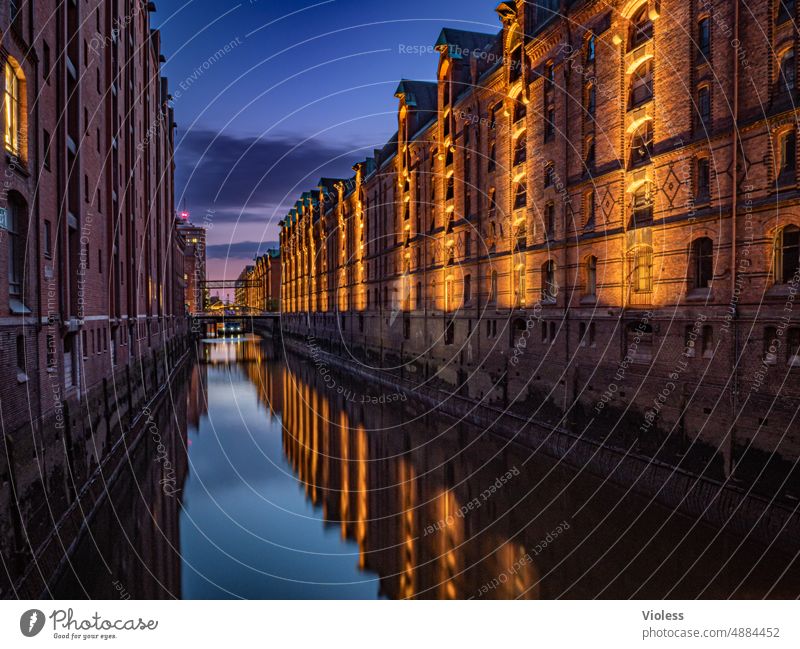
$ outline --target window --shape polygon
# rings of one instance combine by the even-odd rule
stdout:
[[[653,138],[652,121],[648,120],[638,128],[631,141],[630,162],[630,166],[633,167],[645,164],[650,161],[652,152]]]
[[[778,0],[778,8],[776,20],[776,24],[782,24],[794,19],[796,10],[795,6],[796,4],[795,0]]]
[[[779,345],[777,338],[777,330],[774,326],[769,326],[764,328],[763,347],[763,361],[765,364],[772,365],[776,364],[777,360],[777,352]]]
[[[555,303],[558,291],[556,280],[556,263],[552,260],[548,260],[542,267],[542,278],[541,299],[543,303]]]
[[[25,344],[23,335],[18,335],[16,338],[16,357],[17,369],[19,373],[24,375],[26,371],[25,354]]]
[[[585,193],[584,200],[584,230],[590,230],[594,228],[595,220],[595,189],[590,189]]]
[[[445,321],[444,340],[444,345],[451,345],[454,343],[455,333],[455,325],[454,320]]]
[[[545,205],[544,214],[544,227],[546,238],[551,241],[555,236],[555,208],[554,203],[551,201]]]
[[[640,246],[633,251],[632,256],[632,260],[633,264],[631,276],[632,282],[632,290],[636,293],[648,293],[652,292],[652,249],[648,246]]]
[[[700,126],[709,126],[711,121],[710,91],[708,86],[703,86],[698,89],[697,102],[698,117]]]
[[[525,207],[527,202],[526,191],[526,187],[524,183],[519,183],[516,190],[515,194],[514,205],[514,209],[520,209]]]
[[[776,284],[787,284],[793,281],[793,279],[800,271],[800,228],[793,225],[789,225],[780,230],[775,241],[775,249],[774,253],[775,265],[774,275]]]
[[[780,136],[778,143],[778,183],[794,182],[796,166],[796,134],[793,128]]]
[[[585,171],[588,173],[594,170],[595,164],[595,142],[594,137],[591,136],[586,139],[585,146]]]
[[[597,288],[597,258],[594,256],[589,256],[586,262],[586,277],[585,296],[595,296]]]
[[[695,240],[692,244],[693,278],[693,282],[694,288],[700,289],[709,288],[713,277],[713,243],[711,239],[707,237],[702,237]]]
[[[702,200],[708,200],[710,193],[710,165],[709,158],[705,157],[702,157],[697,159],[697,185],[696,198]]]
[[[585,91],[586,112],[589,116],[593,118],[596,112],[596,86],[592,83],[587,84]]]
[[[637,12],[631,20],[629,42],[629,49],[633,49],[650,40],[653,35],[653,24],[649,16],[648,3],[646,2]]]
[[[704,325],[702,331],[702,352],[703,358],[712,358],[714,354],[713,326],[708,325]]]
[[[525,304],[526,282],[526,278],[525,276],[526,272],[524,266],[520,265],[516,270],[516,279],[515,302],[516,308],[522,308]]]
[[[551,141],[555,136],[555,111],[552,106],[545,109],[544,135],[544,141],[547,142]]]
[[[464,254],[466,259],[470,259],[472,255],[471,246],[472,235],[469,231],[465,233]]]
[[[491,273],[490,286],[490,296],[489,298],[490,302],[496,302],[498,295],[498,276],[497,272],[493,270]]]
[[[51,137],[49,132],[47,130],[43,130],[43,166],[45,170],[50,170]]]
[[[42,71],[43,77],[46,83],[50,84],[51,61],[51,57],[50,48],[47,42],[43,41],[42,67]]]
[[[25,220],[24,209],[21,203],[15,196],[10,196],[7,211],[8,264],[9,296],[18,297],[22,296],[23,280],[24,248],[25,240],[24,232]]]
[[[51,258],[52,254],[52,237],[51,224],[50,220],[44,220],[44,252],[45,258]]]
[[[526,115],[526,106],[524,102],[520,99],[515,102],[513,119],[514,123],[518,122],[523,119]]]
[[[591,34],[586,40],[586,55],[585,60],[590,63],[595,61],[596,55],[596,38],[594,34]]]
[[[488,171],[491,172],[496,169],[496,144],[492,143],[490,147],[488,165]]]
[[[514,153],[514,166],[524,163],[526,161],[527,153],[527,139],[524,133],[517,138]]]
[[[698,21],[698,49],[701,56],[706,60],[710,55],[710,20],[707,16]]]
[[[417,281],[416,288],[416,309],[420,310],[423,309],[423,296],[422,283]]]
[[[6,149],[14,155],[20,155],[20,139],[22,126],[21,119],[21,95],[22,85],[20,77],[12,64],[8,60],[5,64],[4,114],[5,118],[4,143]]]
[[[782,56],[780,62],[778,84],[779,88],[779,92],[790,94],[794,91],[795,87],[796,72],[795,67],[795,58],[794,49],[790,47]]]
[[[554,163],[550,162],[545,165],[544,174],[544,188],[552,187],[555,183],[555,172]]]
[[[792,327],[787,331],[787,364],[791,367],[800,367],[800,328]]]
[[[654,95],[653,74],[653,60],[650,59],[640,65],[633,74],[631,80],[629,102],[629,107],[634,108],[652,99]]]
[[[471,274],[464,275],[463,286],[463,299],[464,303],[468,303],[472,300],[471,281]]]

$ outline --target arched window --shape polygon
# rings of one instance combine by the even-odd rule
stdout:
[[[794,128],[793,128],[779,135],[777,157],[778,162],[777,169],[778,183],[789,183],[794,182],[796,169],[796,133]]]
[[[585,295],[594,297],[596,295],[597,279],[597,258],[594,256],[589,256],[586,261],[586,280]]]
[[[775,240],[774,259],[774,273],[775,283],[780,284],[787,284],[791,282],[796,274],[800,271],[800,228],[794,225],[788,225],[781,229],[778,233]]]
[[[515,145],[514,154],[514,166],[525,162],[527,157],[527,139],[524,133],[518,137]]]
[[[653,136],[652,121],[648,120],[638,128],[631,139],[630,162],[630,167],[635,167],[649,162],[651,158],[653,141]]]
[[[653,81],[654,71],[653,59],[648,59],[639,66],[634,72],[631,77],[629,99],[629,108],[634,108],[652,99],[654,95],[654,85]]]
[[[526,185],[522,182],[518,184],[515,194],[514,205],[514,209],[520,209],[526,207],[527,202],[526,189]]]
[[[23,95],[25,87],[24,77],[20,69],[9,60],[4,65],[4,116],[5,120],[4,133],[4,144],[7,151],[14,155],[21,156],[21,142],[25,126],[24,122],[25,118],[23,107]]]
[[[693,275],[692,279],[694,288],[701,289],[710,287],[713,276],[713,241],[707,237],[702,237],[695,240],[692,244],[692,259]]]
[[[792,94],[794,90],[796,78],[795,57],[794,48],[788,48],[782,55],[780,59],[778,79],[778,93]]]
[[[553,260],[549,260],[542,265],[542,272],[541,299],[543,303],[555,303],[558,292],[558,287],[556,281],[556,265]]]
[[[648,2],[645,2],[639,10],[634,15],[630,22],[629,50],[634,49],[651,39],[653,35],[653,24],[649,16]]]

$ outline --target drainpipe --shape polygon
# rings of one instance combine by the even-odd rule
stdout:
[[[733,354],[731,359],[733,364],[732,373],[733,382],[732,399],[732,417],[729,436],[730,444],[728,462],[726,473],[729,477],[733,469],[735,445],[735,419],[737,415],[738,407],[739,372],[738,365],[739,346],[738,335],[738,306],[734,301],[737,282],[737,227],[738,205],[738,170],[739,144],[738,132],[739,104],[739,0],[735,0],[734,5],[733,75],[733,93],[732,168],[731,247],[731,299],[733,334],[732,339]]]

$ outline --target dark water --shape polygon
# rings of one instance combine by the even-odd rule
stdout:
[[[122,583],[130,596],[170,596],[188,598],[652,598],[797,597],[800,593],[800,573],[790,558],[687,519],[593,476],[383,392],[378,388],[325,372],[296,356],[284,359],[266,342],[244,338],[237,341],[204,343],[181,404],[187,429],[175,416],[176,437],[187,441],[188,461],[181,494],[171,499],[156,495],[160,507],[157,517],[140,509],[132,528],[148,549],[134,556],[118,540],[113,525],[95,536],[107,540],[109,573],[76,571],[89,596],[112,596]],[[163,575],[160,592],[148,575]]]

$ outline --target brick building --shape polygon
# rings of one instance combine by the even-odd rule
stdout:
[[[0,509],[9,514],[0,521],[0,546],[13,574],[17,559],[31,552],[47,529],[35,523],[37,513],[55,521],[108,451],[134,408],[166,377],[164,359],[176,356],[186,330],[182,282],[185,250],[181,237],[174,237],[173,120],[166,80],[160,75],[161,55],[160,33],[149,26],[153,2],[83,0],[57,3],[0,2],[0,63],[3,67],[3,188],[0,194],[0,266],[9,270],[0,291],[0,370],[3,387],[0,403],[4,442],[0,448]]]
[[[585,435],[602,443],[718,480],[730,479],[792,503],[799,496],[797,415],[800,402],[800,316],[796,298],[800,277],[800,211],[797,172],[796,2],[767,1],[748,5],[746,18],[733,0],[550,0],[499,3],[500,32],[488,34],[443,29],[435,45],[439,53],[436,83],[403,80],[398,87],[397,131],[383,148],[355,167],[351,178],[327,179],[303,194],[281,224],[282,320],[287,335],[313,335],[318,343],[397,373]]]
[[[262,311],[273,312],[278,310],[280,305],[281,268],[280,257],[280,251],[276,249],[271,249],[256,259],[254,278],[258,282],[257,293],[254,308]]]
[[[186,245],[184,276],[185,290],[185,308],[187,313],[192,314],[205,311],[206,291],[203,284],[206,280],[206,227],[195,225],[187,220],[179,220],[177,230],[184,240]]]

